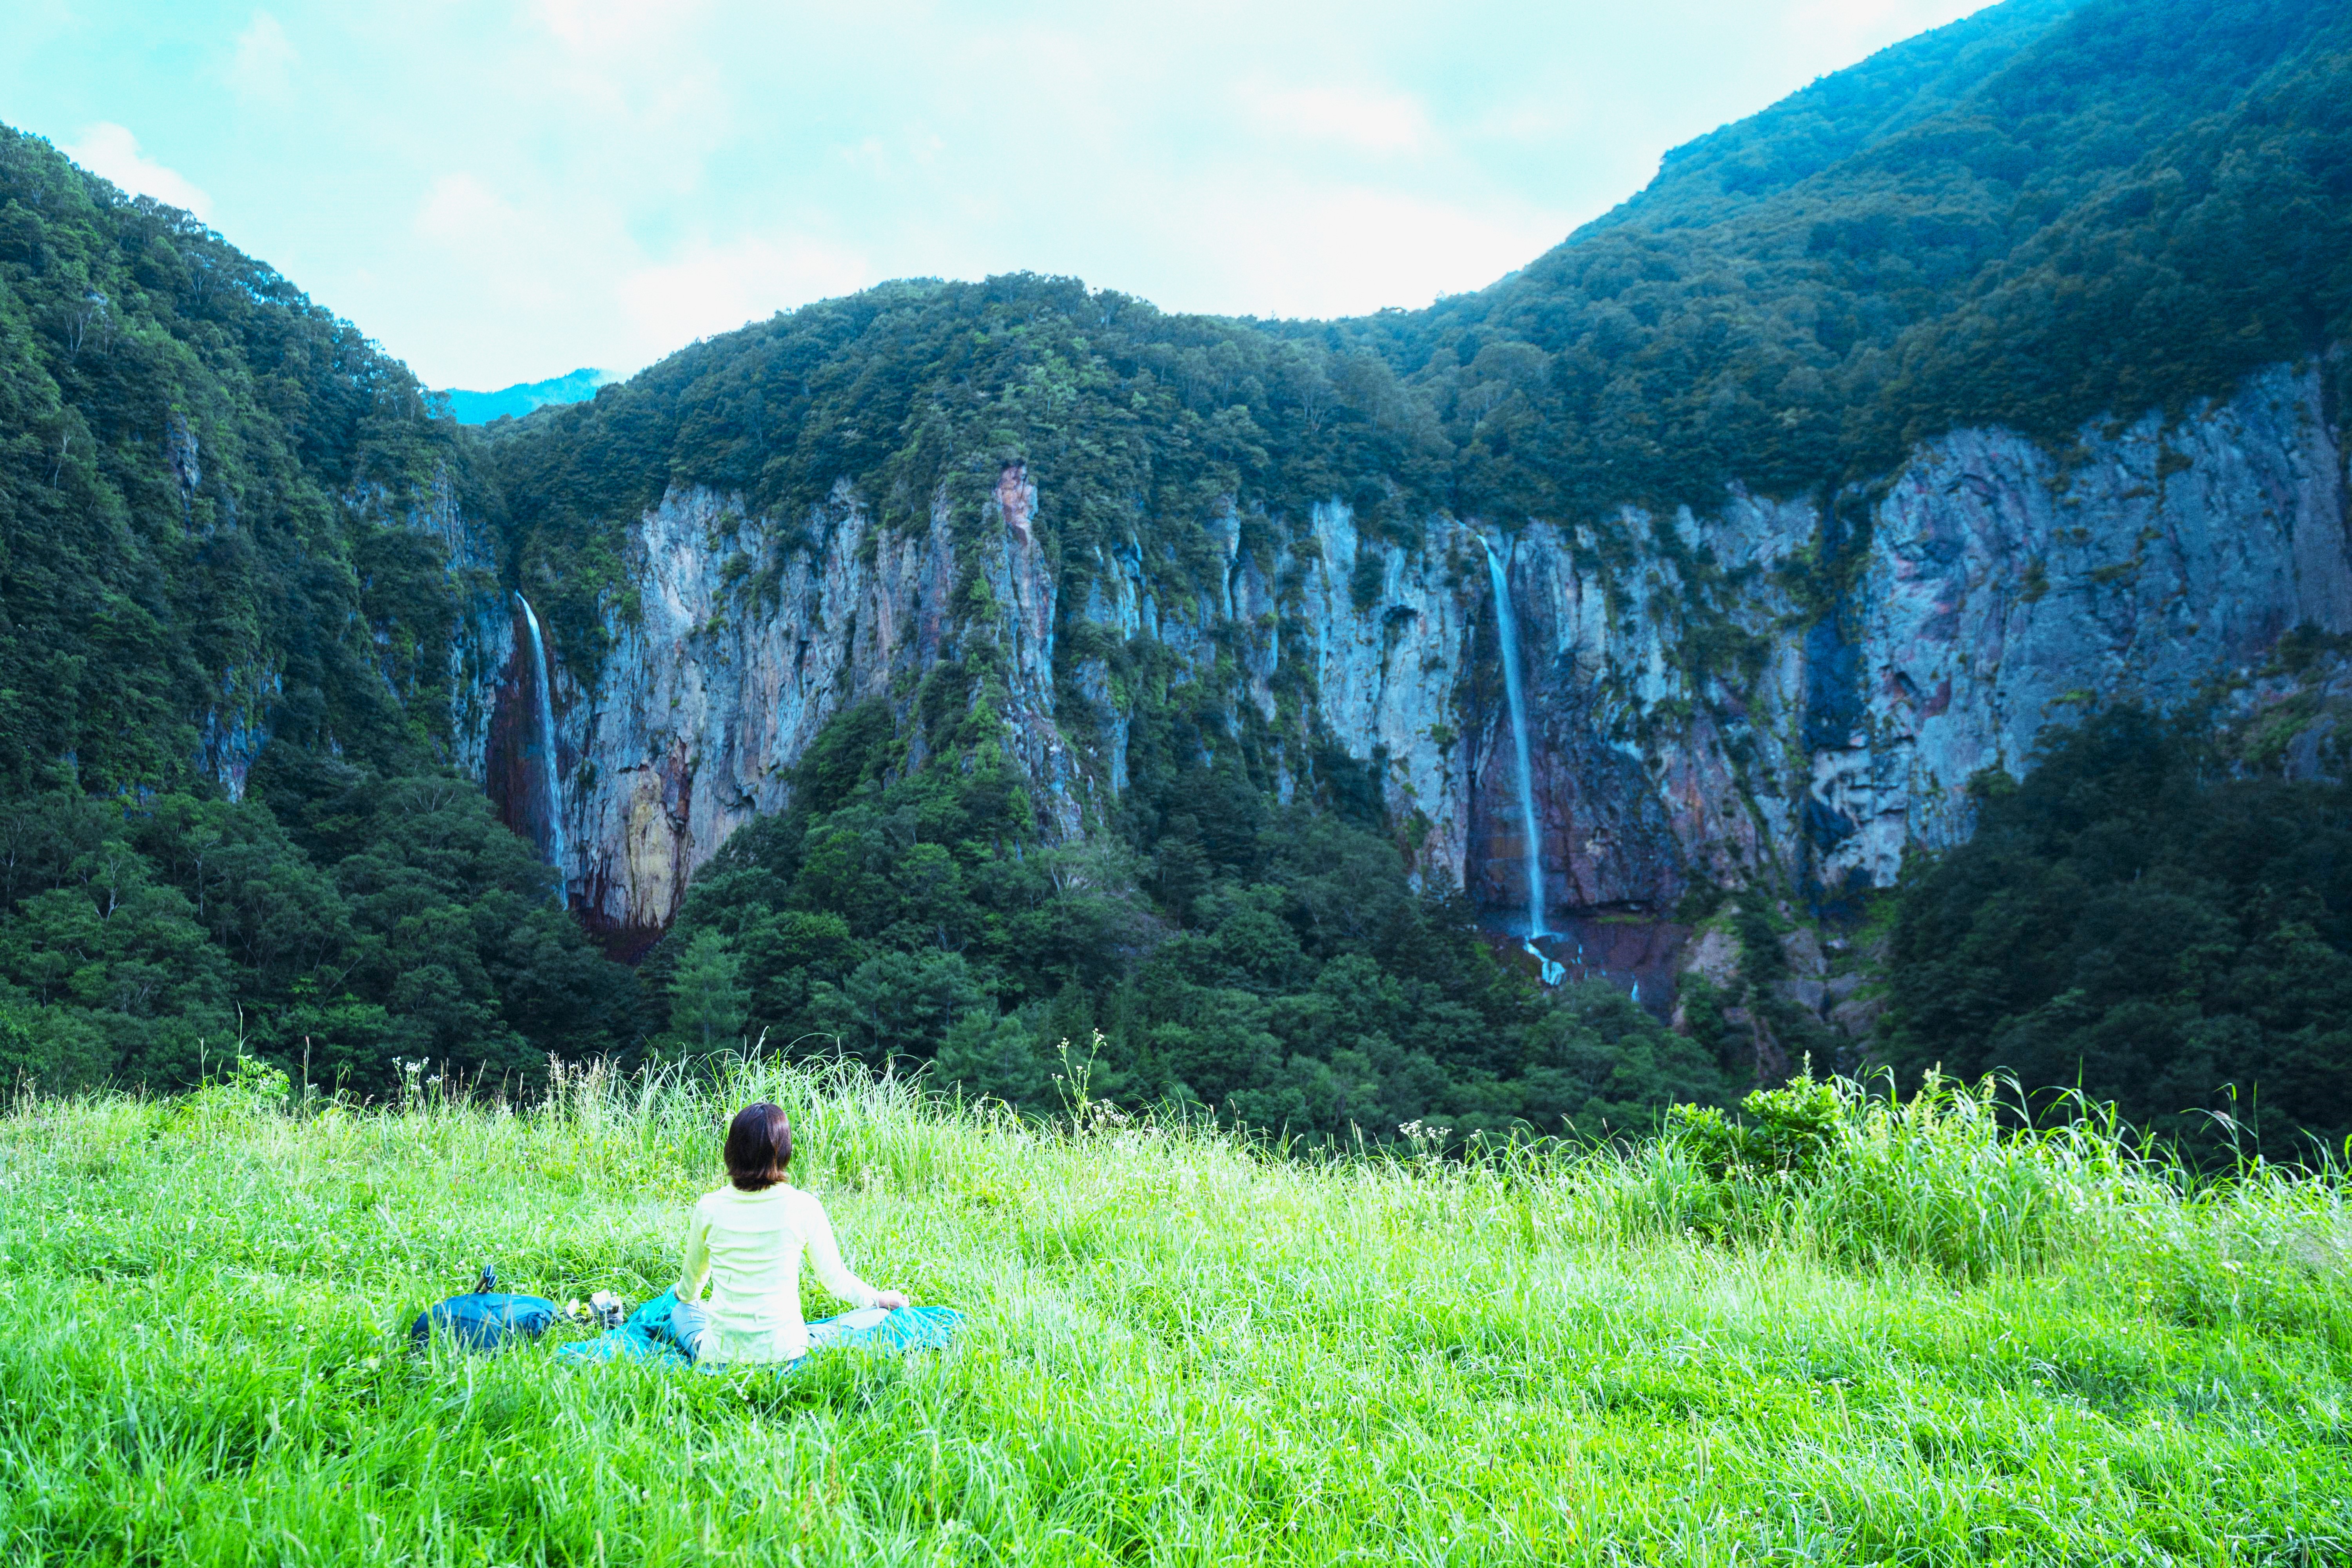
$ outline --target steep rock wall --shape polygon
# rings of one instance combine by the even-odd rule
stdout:
[[[984,638],[999,652],[1007,737],[1053,834],[1077,834],[1128,785],[1125,746],[1135,701],[1098,652],[1057,669],[1057,636],[1081,620],[1115,643],[1148,638],[1286,731],[1275,784],[1286,792],[1308,772],[1313,737],[1373,764],[1421,869],[1505,910],[1525,900],[1524,862],[1482,536],[1504,548],[1530,684],[1541,864],[1552,909],[1664,910],[1697,879],[1891,882],[1906,845],[1948,846],[1970,830],[1966,782],[1982,767],[2021,768],[2042,726],[2116,696],[2171,705],[2245,674],[2293,626],[2352,629],[2343,453],[2314,371],[2280,367],[2182,416],[2085,427],[2063,457],[2004,430],[1962,430],[1925,445],[1885,484],[1832,497],[1773,501],[1735,489],[1714,515],[1654,517],[1633,507],[1593,527],[1432,517],[1416,549],[1364,535],[1343,504],[1306,504],[1295,527],[1246,529],[1231,511],[1209,521],[1217,563],[1206,579],[1176,576],[1140,537],[1084,561],[1055,559],[1032,474],[1010,465],[963,537],[943,499],[918,531],[883,531],[846,482],[805,520],[749,516],[737,497],[675,489],[631,531],[632,585],[610,613],[613,649],[591,684],[560,673],[556,688],[575,906],[606,931],[650,936],[673,915],[689,874],[740,825],[785,804],[788,771],[831,716],[869,696],[907,702],[915,679]],[[510,662],[514,631],[476,620],[485,645],[458,656],[480,680]],[[1080,694],[1086,722],[1056,711],[1057,689]]]
[[[1831,849],[1829,863],[1890,881],[1906,841],[1948,846],[1970,830],[1964,782],[1982,767],[2019,768],[2042,726],[2117,694],[2169,708],[2260,663],[2284,633],[2306,622],[2332,634],[2352,628],[2342,445],[2323,412],[2318,375],[2277,373],[2252,379],[2233,399],[2170,426],[2152,413],[2120,432],[2090,434],[2068,464],[1998,432],[1958,432],[1921,452],[1878,508],[1874,548],[1862,590],[1864,630],[1859,713],[1844,745],[1824,744],[1813,755],[1811,793],[1852,832]]]
[[[1008,746],[1040,790],[1055,832],[1077,833],[1076,793],[1084,784],[1053,719],[1055,577],[1029,525],[1036,493],[1020,468],[1007,468],[981,521],[988,541],[971,553],[975,601],[990,607],[975,626],[955,618],[960,560],[945,504],[935,506],[922,532],[878,531],[861,500],[845,484],[794,532],[744,510],[739,499],[698,489],[674,489],[631,531],[627,562],[635,590],[607,613],[611,647],[594,681],[583,687],[553,648],[558,737],[573,907],[625,945],[657,933],[674,913],[690,874],[742,825],[785,804],[788,773],[830,718],[861,700],[909,692],[912,681],[976,635],[997,638],[1006,666]],[[528,683],[508,677],[500,692],[509,706],[528,694]],[[776,567],[763,581],[755,562]]]

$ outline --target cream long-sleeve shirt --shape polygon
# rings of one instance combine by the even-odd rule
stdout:
[[[726,1186],[698,1199],[690,1214],[677,1296],[682,1302],[698,1300],[706,1277],[711,1281],[710,1331],[703,1355],[712,1361],[755,1363],[790,1361],[806,1352],[808,1341],[799,1299],[799,1267],[804,1251],[826,1289],[857,1309],[875,1306],[878,1292],[846,1268],[824,1205],[813,1194],[782,1184],[754,1194]]]

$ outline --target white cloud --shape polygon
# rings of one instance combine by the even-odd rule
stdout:
[[[299,62],[299,54],[278,20],[267,11],[256,10],[248,26],[238,37],[227,73],[230,85],[239,97],[273,104],[283,104],[291,98],[294,70]]]
[[[1235,94],[1245,111],[1265,129],[1290,136],[1338,143],[1373,153],[1399,153],[1419,151],[1431,142],[1433,133],[1427,112],[1414,97],[1399,91],[1328,86],[1277,86],[1261,81],[1243,83]]]
[[[691,27],[707,7],[682,0],[664,0],[651,5],[643,0],[532,0],[529,9],[542,27],[569,48],[585,53],[642,58],[645,50],[660,45]]]
[[[444,319],[471,323],[464,340],[418,366],[436,384],[493,386],[515,380],[512,343],[518,337],[566,343],[580,362],[635,369],[687,343],[815,299],[853,291],[881,279],[866,255],[849,246],[766,226],[759,232],[723,241],[690,235],[675,240],[652,240],[633,232],[626,207],[607,194],[530,184],[512,193],[499,188],[510,176],[502,169],[496,176],[462,170],[434,178],[413,213],[412,232],[429,250],[438,310]]]
[[[641,266],[618,280],[614,298],[634,330],[633,363],[644,363],[697,338],[727,331],[785,308],[852,291],[879,280],[865,258],[850,249],[810,239],[788,237],[781,239],[756,238],[722,246],[697,246],[675,259]]]
[[[130,194],[146,195],[185,210],[200,219],[208,218],[214,204],[210,195],[175,171],[142,156],[134,133],[121,124],[103,121],[87,127],[77,140],[60,144],[60,150],[80,165],[106,178]]]
[[[567,258],[575,254],[560,225],[504,199],[473,174],[460,172],[433,181],[414,219],[415,234],[439,251],[438,263],[449,281],[462,280],[462,293],[473,300],[488,301],[507,311],[541,310],[562,302],[568,273]]]
[[[1155,297],[1164,308],[1292,317],[1364,313],[1392,306],[1419,308],[1443,294],[1482,286],[1535,257],[1564,236],[1561,219],[1528,203],[1469,201],[1396,191],[1372,185],[1268,184],[1250,187],[1213,186],[1184,209],[1189,221],[1169,238],[1170,249],[1184,263]]]
[[[1787,20],[1790,30],[1845,55],[1865,52],[1875,45],[1942,26],[1982,7],[1984,0],[1794,0]]]
[[[434,181],[417,212],[416,227],[421,236],[447,246],[478,248],[508,237],[516,226],[517,216],[511,206],[494,194],[475,175],[463,172],[445,175]]]
[[[1590,117],[1588,96],[1574,81],[1544,84],[1547,90],[1524,95],[1481,109],[1466,120],[1465,130],[1469,136],[1484,141],[1539,146],[1555,142],[1581,129]]]

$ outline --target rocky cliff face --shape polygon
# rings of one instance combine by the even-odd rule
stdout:
[[[988,538],[976,555],[986,615],[957,618],[958,554],[943,503],[921,533],[879,532],[862,501],[845,484],[796,531],[745,512],[736,500],[697,489],[673,491],[633,529],[627,559],[636,590],[609,612],[612,649],[594,680],[583,684],[551,648],[572,902],[591,923],[628,945],[655,936],[675,912],[690,874],[740,826],[786,803],[786,774],[830,718],[854,702],[895,692],[975,637],[996,639],[1007,658],[1007,742],[1037,788],[1053,832],[1076,835],[1087,784],[1054,721],[1055,577],[1030,527],[1036,490],[1016,467],[1004,472],[982,522]],[[517,663],[522,642],[510,621],[499,628],[505,657],[491,703],[501,715],[484,767],[511,821],[542,844],[551,839],[534,820],[523,762],[534,676]]]
[[[1962,430],[1924,446],[1885,484],[1832,498],[1774,501],[1735,490],[1714,515],[1622,513],[1595,526],[1436,517],[1415,549],[1364,537],[1346,506],[1313,503],[1282,542],[1245,550],[1243,519],[1215,520],[1218,564],[1209,580],[1174,576],[1146,538],[1088,561],[1056,558],[1033,474],[1006,467],[975,531],[960,535],[943,500],[919,531],[884,531],[845,483],[805,520],[749,516],[734,497],[674,489],[632,531],[633,588],[609,612],[614,650],[590,680],[551,649],[574,907],[610,933],[647,937],[668,921],[692,871],[745,821],[785,804],[787,772],[832,715],[868,696],[908,700],[913,678],[986,639],[1004,673],[1005,732],[1053,833],[1076,835],[1126,786],[1125,740],[1135,700],[1099,656],[1057,669],[1056,643],[1085,621],[1117,641],[1149,638],[1300,742],[1318,732],[1373,764],[1422,868],[1501,910],[1524,903],[1525,862],[1483,538],[1503,548],[1529,679],[1541,868],[1553,910],[1664,911],[1696,879],[1732,885],[1762,874],[1832,886],[1892,881],[1906,846],[1948,846],[1970,831],[1967,780],[1983,767],[2021,768],[2041,727],[2116,696],[2170,705],[2235,681],[2241,706],[2293,695],[2244,679],[2292,627],[2352,630],[2352,574],[2342,444],[2313,370],[2281,367],[2183,416],[2086,427],[2063,455],[2000,430]],[[485,714],[523,697],[510,620],[476,615],[459,660],[462,711]],[[467,762],[497,779],[497,740],[468,720]],[[1286,790],[1307,768],[1303,744],[1285,753],[1276,784]],[[1084,696],[1087,722],[1056,712],[1057,690]],[[2309,742],[2284,760],[2316,767]]]

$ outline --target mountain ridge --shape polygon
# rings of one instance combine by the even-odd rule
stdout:
[[[371,780],[457,769],[532,843],[562,849],[573,909],[673,996],[749,998],[719,1015],[933,1057],[1009,1099],[1041,1093],[1044,1042],[1106,1026],[1120,1083],[1320,1127],[1440,1111],[1498,1129],[1732,1076],[1769,1079],[1811,1045],[1842,1052],[1821,976],[1793,1010],[1696,990],[1683,1019],[1705,1060],[1612,1013],[1546,1013],[1529,980],[1464,946],[1468,904],[1496,921],[1525,903],[1531,858],[1566,929],[1538,937],[1562,963],[1637,917],[1662,934],[1738,900],[1835,908],[1969,833],[1976,780],[2022,768],[2045,730],[2091,702],[2217,702],[2223,720],[2294,712],[2309,742],[2262,749],[2264,765],[2328,774],[2342,705],[2334,651],[2265,675],[2290,634],[2346,635],[2344,364],[2347,22],[2284,4],[2011,0],[1690,144],[1644,194],[1495,287],[1412,313],[1278,324],[1181,315],[1058,278],[888,283],[691,345],[594,397],[477,431],[438,416],[404,369],[184,216],[118,197],[25,137],[0,145],[9,418],[0,689],[58,695],[12,709],[2,761],[19,797],[209,791],[261,803],[325,865],[353,854],[346,816]],[[1533,854],[1508,766],[1486,549],[1504,551],[1537,729]],[[547,1037],[542,1004],[499,988],[535,963],[482,946],[477,994],[520,1042]],[[1378,923],[1339,910],[1307,845],[1353,876]],[[1641,1039],[1643,1088],[1603,1092],[1612,1049]],[[280,1034],[299,1013],[281,974],[248,998]],[[543,625],[548,658],[525,664],[520,594]],[[556,741],[554,810],[535,708],[543,689]],[[1380,1047],[1334,1044],[1335,1007]],[[41,552],[79,527],[81,565]]]
[[[460,425],[486,425],[502,417],[520,417],[540,407],[578,402],[593,397],[596,388],[615,379],[599,369],[583,367],[559,376],[530,383],[518,383],[492,392],[446,389],[436,395],[447,399],[450,413]]]

